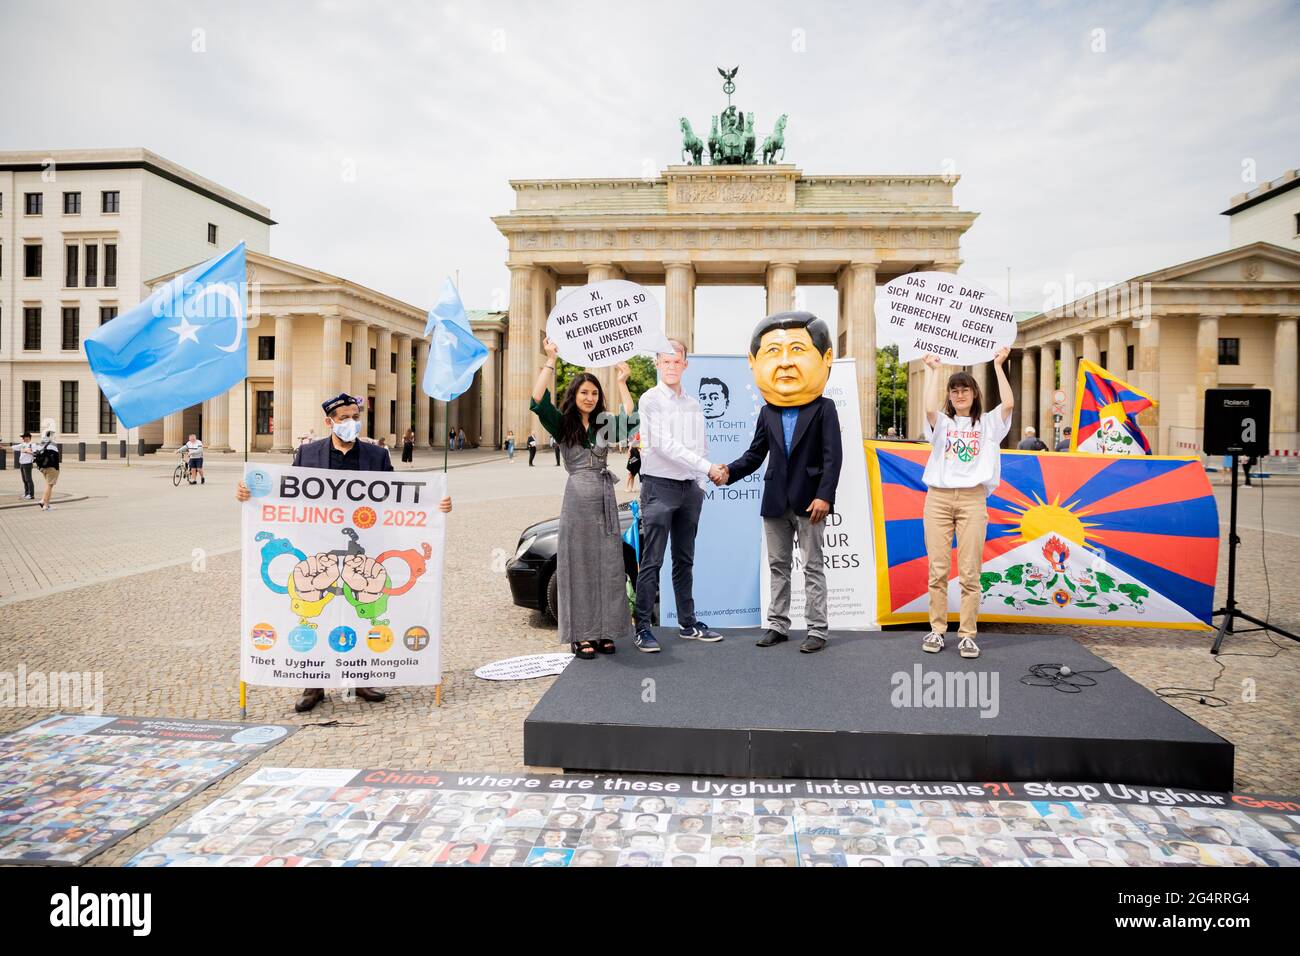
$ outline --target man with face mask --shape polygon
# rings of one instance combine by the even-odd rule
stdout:
[[[331,434],[325,438],[300,445],[294,453],[292,466],[341,470],[374,471],[394,471],[388,449],[359,440],[363,400],[344,393],[329,399],[321,404],[325,414],[325,423]],[[325,698],[324,688],[307,688],[295,706],[297,712],[308,712]],[[368,702],[382,702],[387,695],[375,689],[358,687],[354,690],[357,697]],[[242,503],[249,499],[251,493],[242,479],[236,486],[236,499]],[[453,509],[448,495],[440,503],[440,511],[448,513]]]

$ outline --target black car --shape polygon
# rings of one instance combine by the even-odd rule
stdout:
[[[553,518],[533,525],[524,530],[520,537],[516,552],[505,568],[515,605],[543,611],[551,621],[557,621],[557,587],[556,574],[559,518]],[[625,570],[630,582],[635,583],[637,572],[637,559],[633,547],[625,542],[622,546]],[[622,503],[618,508],[621,532],[626,533],[633,520],[630,503]]]

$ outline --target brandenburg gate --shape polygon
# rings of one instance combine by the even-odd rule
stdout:
[[[952,196],[956,175],[809,175],[792,165],[750,161],[729,165],[702,165],[696,164],[670,166],[655,178],[514,180],[515,209],[493,220],[506,238],[511,279],[504,374],[502,430],[513,429],[521,442],[533,426],[528,408],[530,389],[544,357],[541,348],[546,320],[560,289],[616,277],[665,288],[666,333],[693,348],[695,328],[694,292],[700,285],[764,285],[768,313],[794,308],[796,286],[832,285],[839,291],[837,357],[856,358],[864,435],[876,434],[876,344],[874,304],[876,286],[910,271],[956,271],[961,262],[958,242],[977,214],[956,209]],[[607,395],[612,394],[612,369],[599,370]]]

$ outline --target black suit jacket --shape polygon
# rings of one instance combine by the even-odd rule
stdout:
[[[789,457],[785,450],[780,407],[768,404],[762,408],[749,449],[739,458],[728,465],[730,485],[754,472],[767,457],[769,464],[765,473],[761,513],[765,517],[780,517],[788,510],[802,516],[815,498],[827,501],[833,509],[842,460],[840,428],[834,402],[824,396],[800,407]]]
[[[330,452],[332,435],[298,447],[291,464],[296,467],[330,468]],[[394,471],[388,449],[382,448],[375,444],[358,440],[358,447],[360,454],[360,471]]]

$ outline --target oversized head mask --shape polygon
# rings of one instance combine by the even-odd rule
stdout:
[[[751,340],[749,362],[756,383],[766,402],[777,407],[794,407],[807,404],[823,394],[834,358],[829,331],[824,322],[808,312],[785,312],[766,317],[756,327]]]

